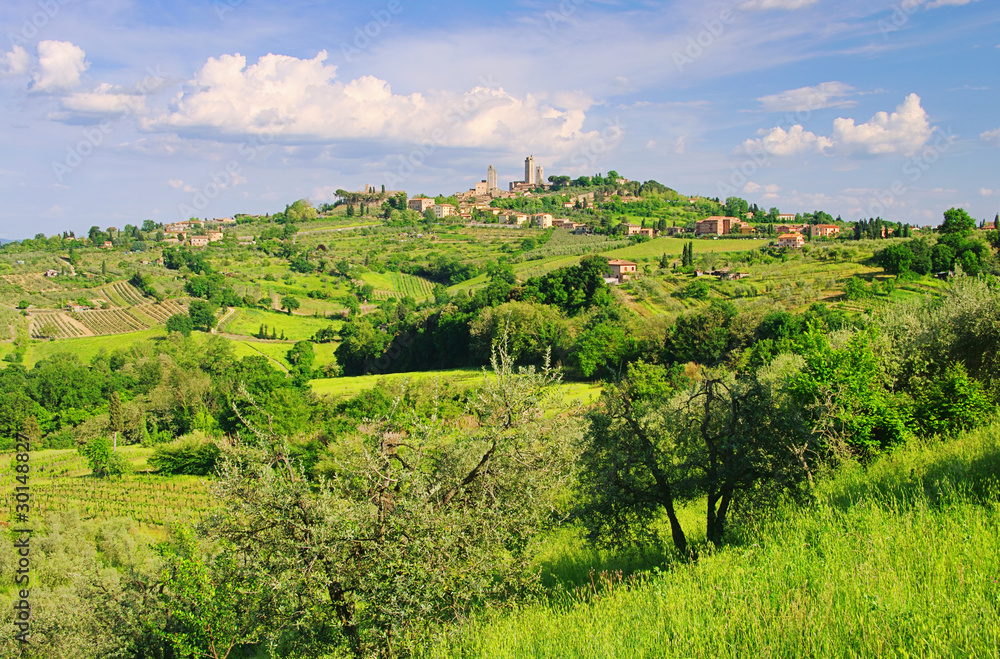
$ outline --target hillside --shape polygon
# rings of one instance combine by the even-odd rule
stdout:
[[[1000,635],[1000,513],[996,474],[1000,473],[1000,425],[994,424],[943,444],[936,441],[911,446],[864,468],[856,464],[819,483],[814,501],[807,505],[786,505],[742,528],[731,544],[703,554],[696,565],[673,562],[646,572],[601,571],[601,559],[569,544],[560,546],[554,563],[541,563],[542,570],[552,570],[558,585],[539,602],[472,619],[439,644],[417,649],[417,657],[662,657],[945,656],[994,657]]]

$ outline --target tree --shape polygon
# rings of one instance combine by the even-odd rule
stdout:
[[[435,420],[421,420],[395,400],[386,413],[368,421],[359,431],[336,436],[314,479],[290,453],[289,445],[262,425],[241,433],[241,439],[225,453],[215,491],[222,504],[207,529],[234,554],[238,582],[265,582],[274,600],[261,601],[253,615],[269,622],[279,656],[318,656],[319,646],[341,643],[357,657],[389,653],[390,644],[427,620],[450,621],[466,615],[473,606],[537,590],[539,577],[530,560],[533,539],[565,513],[561,505],[569,472],[571,434],[561,416],[543,416],[540,404],[555,378],[550,372],[516,371],[501,350],[471,407],[478,422],[472,431],[447,431]],[[242,409],[254,404],[243,400]]]
[[[208,332],[215,327],[217,320],[215,315],[216,307],[208,301],[200,300],[194,300],[189,304],[188,314],[192,324],[192,329]]]
[[[112,445],[105,436],[93,437],[81,450],[88,463],[94,476],[100,478],[105,478],[125,474],[131,472],[131,464],[120,454],[113,450]]]
[[[109,411],[109,424],[108,429],[113,435],[113,441],[112,450],[117,451],[117,441],[119,433],[124,432],[124,424],[120,397],[117,390],[110,395],[108,403]]]
[[[281,298],[280,302],[281,308],[287,310],[288,315],[291,315],[293,311],[299,308],[300,304],[298,300],[294,296],[290,295],[286,295]]]
[[[847,299],[853,301],[860,301],[871,297],[872,293],[865,281],[859,277],[854,276],[847,279],[844,284],[844,294]]]
[[[674,546],[683,556],[692,553],[677,511],[682,503],[704,497],[706,504],[706,539],[717,545],[723,542],[731,514],[766,504],[784,492],[799,492],[799,485],[808,478],[811,466],[799,458],[808,455],[811,439],[791,401],[779,390],[755,378],[736,380],[730,377],[710,376],[693,388],[678,391],[683,383],[679,370],[638,362],[630,365],[624,380],[606,388],[596,409],[588,415],[588,427],[583,439],[581,455],[581,498],[579,512],[591,540],[603,545],[622,546],[646,542],[655,535],[655,522],[666,514]]]
[[[976,230],[976,224],[974,219],[963,209],[952,208],[944,212],[944,221],[938,228],[939,233],[944,234],[953,234],[964,237],[971,235]]]
[[[174,314],[166,320],[165,327],[168,332],[178,332],[184,336],[188,336],[194,328],[192,317],[188,314]]]

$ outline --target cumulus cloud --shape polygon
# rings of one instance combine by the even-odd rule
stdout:
[[[981,133],[980,139],[987,144],[994,146],[1000,147],[1000,128],[999,128]]]
[[[769,131],[763,130],[758,132],[762,138],[745,140],[742,148],[749,153],[758,153],[762,151],[774,155],[784,156],[807,152],[823,153],[834,145],[829,138],[817,135],[804,129],[802,125],[794,125],[787,131],[780,127],[773,128]]]
[[[834,120],[833,141],[850,150],[859,150],[871,154],[880,154],[901,153],[905,155],[911,155],[926,144],[933,132],[925,110],[921,107],[921,98],[912,92],[896,109],[894,113],[879,112],[868,122],[856,125],[854,119],[840,118]]]
[[[324,51],[311,60],[269,53],[250,66],[240,53],[209,59],[183,92],[174,97],[169,111],[141,122],[145,129],[156,131],[211,133],[219,135],[260,135],[291,140],[324,141],[361,138],[402,140],[415,143],[430,140],[436,145],[472,147],[504,144],[516,149],[533,148],[540,152],[557,152],[567,150],[598,134],[581,132],[591,100],[578,94],[562,94],[550,102],[546,98],[530,95],[519,98],[491,85],[481,85],[462,95],[444,92],[395,94],[387,81],[368,75],[344,83],[336,79],[337,66],[324,64],[328,54]]]
[[[831,81],[822,83],[816,86],[809,86],[786,91],[779,94],[764,96],[757,99],[764,110],[777,112],[784,111],[789,112],[810,111],[834,107],[843,108],[852,107],[857,104],[848,98],[855,93],[855,88],[842,82]]]
[[[10,53],[0,53],[0,78],[4,77],[22,75],[28,72],[29,66],[29,54],[24,48],[18,45],[14,45]]]
[[[52,92],[70,89],[79,85],[81,74],[90,67],[85,60],[85,52],[79,47],[69,42],[53,41],[40,41],[37,47],[39,61],[38,68],[33,75],[32,90],[46,92]]]
[[[747,194],[753,194],[764,193],[764,198],[773,198],[777,197],[777,193],[781,190],[780,186],[773,184],[761,185],[751,181],[746,184],[743,189],[743,192]]]
[[[760,138],[746,140],[741,148],[748,153],[764,152],[780,156],[811,152],[824,154],[839,153],[845,154],[862,153],[872,155],[895,154],[911,155],[924,146],[929,140],[933,133],[919,95],[911,94],[891,113],[879,112],[867,122],[858,124],[852,118],[838,118],[834,120],[832,133],[829,137],[817,135],[804,129],[802,125],[795,125],[787,130],[780,127],[759,131]]]
[[[769,10],[773,9],[792,10],[803,8],[815,4],[818,0],[749,0],[740,4],[740,8],[747,10]]]

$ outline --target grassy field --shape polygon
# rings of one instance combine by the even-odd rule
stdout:
[[[342,321],[303,316],[290,316],[284,313],[242,308],[236,310],[219,329],[226,333],[251,337],[257,333],[262,325],[275,330],[279,336],[284,332],[286,339],[293,341],[309,339],[319,330],[334,325],[338,330]]]
[[[610,258],[616,258],[634,260],[645,259],[657,259],[665,253],[669,256],[679,257],[686,243],[693,242],[695,254],[749,251],[768,244],[768,240],[723,238],[717,240],[707,239],[696,239],[698,240],[664,237],[646,242],[601,253]]]
[[[136,342],[166,336],[166,331],[160,327],[141,331],[123,334],[91,337],[84,337],[51,341],[32,341],[29,345],[24,360],[24,365],[29,369],[36,363],[58,353],[70,352],[78,356],[82,362],[88,362],[101,351],[111,352]]]
[[[432,647],[417,648],[416,655],[441,659],[453,657],[620,657],[996,657],[1000,641],[1000,511],[997,504],[1000,467],[1000,426],[994,425],[943,446],[940,441],[906,448],[867,468],[849,468],[820,486],[813,505],[787,506],[744,527],[733,544],[703,554],[697,563],[668,563],[658,570],[629,574],[631,566],[651,558],[581,553],[564,537],[562,548],[546,557],[550,561],[574,552],[606,563],[574,567],[576,576],[550,591],[547,600],[502,612],[481,614]]]

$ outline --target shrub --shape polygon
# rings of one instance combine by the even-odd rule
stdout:
[[[166,475],[189,475],[204,476],[213,473],[220,451],[215,443],[195,435],[190,435],[170,443],[157,446],[148,461],[149,465],[160,473]]]

